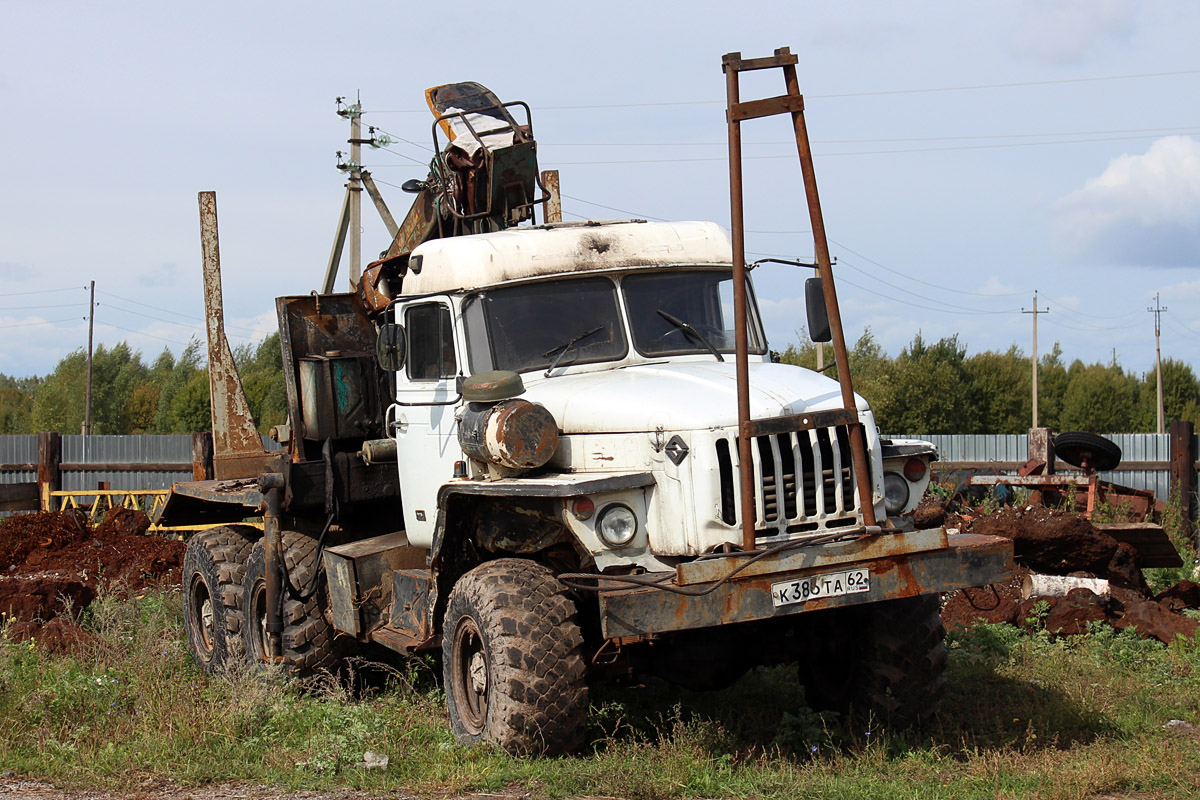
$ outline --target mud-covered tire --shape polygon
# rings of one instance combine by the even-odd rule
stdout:
[[[464,743],[489,742],[513,754],[555,755],[578,750],[585,742],[588,701],[582,639],[575,605],[564,586],[544,566],[522,559],[501,559],[482,564],[459,579],[449,597],[443,626],[443,676],[451,727],[457,738]]]
[[[254,542],[262,534],[255,527],[241,525],[232,525],[211,528],[196,534],[188,540],[183,563],[182,590],[185,631],[188,649],[196,663],[207,673],[212,674],[220,671],[230,664],[246,660],[243,642],[243,585],[247,562]]]
[[[1094,471],[1103,472],[1115,469],[1121,462],[1122,450],[1116,443],[1102,436],[1088,432],[1069,431],[1057,434],[1053,439],[1054,450],[1058,457],[1069,464],[1080,468],[1086,460]]]
[[[856,713],[871,718],[889,728],[917,727],[933,718],[939,710],[945,693],[947,659],[938,595],[926,595],[841,609],[831,616],[832,628],[823,641],[828,645],[800,659],[800,675],[810,707]]]
[[[348,640],[336,632],[329,615],[325,580],[322,575],[310,596],[295,597],[285,584],[282,589],[283,600],[282,617],[284,628],[281,636],[284,665],[290,673],[299,677],[308,677],[319,673],[336,674],[343,665]],[[268,653],[265,626],[266,615],[265,540],[260,540],[251,550],[246,569],[244,601],[247,623],[244,627],[244,648],[250,662],[266,661]],[[304,592],[311,582],[318,563],[319,552],[316,539],[301,533],[286,531],[281,533],[281,551],[288,581],[294,589]]]

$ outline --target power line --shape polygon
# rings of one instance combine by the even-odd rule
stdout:
[[[936,141],[960,141],[1015,138],[1037,138],[1075,136],[1102,136],[1118,134],[1139,134],[1162,135],[1178,132],[1190,132],[1200,129],[1200,125],[1091,131],[1079,131],[977,135],[855,139],[813,139],[812,144],[858,144]],[[654,147],[727,146],[727,141],[695,142],[596,142],[592,143],[545,141],[542,145],[552,147]],[[744,141],[742,146],[794,146],[794,141]]]
[[[634,212],[623,209],[589,201],[562,193],[561,197],[585,204],[628,215],[633,218],[644,219],[663,222],[669,221],[668,220],[654,216],[638,214]]]
[[[1022,142],[936,147],[824,152],[813,154],[822,158],[850,156],[915,153],[930,152],[946,152],[1075,144],[1099,143],[1157,138],[1152,135],[1109,137],[1083,139],[1069,139],[1039,142]],[[619,165],[685,163],[725,162],[727,157],[716,157],[656,158],[577,161],[555,161],[556,166]],[[744,160],[795,160],[795,153],[784,155],[775,155],[743,156]],[[1188,129],[1187,134],[1200,133],[1200,129]]]
[[[97,303],[98,306],[140,316],[147,319],[151,319],[187,329],[199,337],[204,326],[198,323],[182,323],[175,321],[158,317],[142,312],[124,308],[110,303],[101,304]],[[256,337],[248,335],[235,333],[230,335],[234,338],[242,339],[248,341],[255,341]]]
[[[0,311],[14,310],[19,311],[34,309],[59,308],[63,308],[78,307],[87,304],[79,303],[73,303],[69,304],[37,305],[30,305],[11,307],[0,307]]]
[[[198,317],[185,314],[169,309],[167,309],[149,304],[101,290],[97,293],[123,301],[173,315],[199,323],[203,323],[205,319]],[[251,334],[258,335],[255,329],[226,323],[225,327],[247,332]],[[125,309],[120,309],[129,313],[139,313],[129,311]]]
[[[884,285],[925,301],[943,308],[932,308],[928,310],[943,310],[946,305],[958,310],[958,313],[985,314],[1008,314],[1015,313],[1011,310],[1002,310],[998,311],[975,309],[962,306],[949,304],[917,293],[903,287],[882,279],[842,258],[838,262],[838,266],[845,266],[855,270]]]
[[[55,320],[51,320],[32,322],[19,323],[0,326],[0,328],[13,328],[26,327],[50,324],[54,324],[71,321],[81,321],[87,318],[79,317],[81,318],[66,318]]]
[[[920,279],[898,270],[884,265],[870,258],[831,238],[827,237],[831,242],[840,248],[880,268],[927,286],[952,293],[984,297],[1010,297],[1017,296],[1021,293],[997,293],[993,294],[954,289]]]
[[[186,347],[190,345],[190,342],[185,343],[136,330],[123,327],[110,322],[106,324],[110,327],[125,331],[141,336],[143,336],[179,345]]]
[[[880,90],[819,94],[804,94],[807,99],[826,99],[968,91],[1068,84],[1180,76],[1200,73],[1200,69],[1074,78],[948,86],[925,88]],[[580,110],[626,108],[644,108],[701,105],[724,105],[726,100],[694,100],[690,101],[661,101],[633,103],[539,106],[538,111],[557,110]],[[416,109],[397,109],[373,110],[372,113],[430,113],[428,108]]]
[[[86,291],[88,287],[70,287],[66,288],[52,289],[22,292],[0,293],[0,297],[24,296],[31,295],[53,293],[75,291],[82,290]]]

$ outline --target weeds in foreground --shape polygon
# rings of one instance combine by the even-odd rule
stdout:
[[[1161,523],[1169,539],[1179,553],[1183,562],[1182,567],[1147,569],[1144,573],[1148,584],[1155,593],[1160,592],[1184,579],[1198,580],[1197,537],[1197,524],[1188,518],[1178,492],[1172,492],[1161,518]]]
[[[202,675],[188,660],[179,627],[179,597],[153,593],[135,601],[99,600],[84,617],[95,641],[74,656],[51,656],[29,643],[0,640],[0,766],[49,781],[121,789],[152,776],[191,785],[225,781],[267,783],[289,788],[350,788],[423,793],[495,792],[542,797],[597,795],[651,799],[679,797],[778,797],[1089,798],[1103,792],[1146,793],[1154,798],[1193,797],[1200,793],[1200,753],[1195,735],[1162,728],[1172,718],[1200,726],[1200,643],[1179,641],[1169,648],[1106,628],[1070,640],[998,626],[982,626],[950,636],[949,688],[942,715],[920,733],[888,731],[873,720],[851,720],[810,710],[790,668],[756,670],[725,693],[695,694],[660,684],[635,688],[598,687],[593,693],[590,750],[574,758],[520,760],[492,750],[459,746],[448,732],[442,700],[429,665],[418,661],[394,666],[353,698],[335,682],[304,687],[276,673],[246,669],[216,678]],[[390,756],[387,770],[365,770],[359,766],[367,749]]]

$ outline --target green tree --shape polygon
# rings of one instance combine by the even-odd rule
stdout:
[[[965,346],[960,344],[956,335],[944,338],[933,344],[926,343],[919,332],[894,362],[887,382],[890,392],[877,407],[876,416],[881,431],[897,434],[975,433],[981,429],[979,403],[965,363]]]
[[[1064,399],[1068,384],[1067,369],[1062,358],[1062,349],[1060,343],[1055,342],[1050,352],[1042,356],[1039,361],[1038,382],[1039,401],[1038,406],[1038,426],[1049,427],[1061,430],[1065,430],[1061,420]]]
[[[203,432],[211,429],[211,420],[209,382],[207,372],[202,370],[195,370],[188,382],[172,393],[171,400],[166,413],[167,432],[177,434]]]
[[[1063,399],[1058,427],[1063,430],[1076,430],[1104,433],[1126,432],[1133,429],[1139,389],[1137,378],[1126,374],[1119,366],[1099,364],[1085,365],[1077,359],[1067,371],[1068,383]]]
[[[160,390],[154,424],[154,431],[161,434],[198,432],[209,429],[211,423],[207,420],[203,426],[194,430],[176,429],[178,421],[174,407],[175,396],[192,382],[198,374],[205,377],[205,385],[207,386],[207,371],[202,368],[202,356],[201,343],[196,339],[192,339],[177,359],[172,358],[170,353],[166,351],[158,357],[151,371]]]
[[[964,366],[979,406],[980,432],[998,434],[1024,433],[1030,428],[1032,412],[1031,382],[1032,378],[1032,364],[1014,343],[1006,352],[986,351],[965,359]]]
[[[110,349],[101,343],[94,349],[92,363],[92,432],[96,434],[117,434],[127,432],[127,423],[124,417],[126,406],[134,388],[148,378],[148,371],[138,354],[122,341]],[[87,355],[80,348],[64,357],[40,387],[33,404],[32,423],[37,430],[65,433],[79,433],[85,414],[87,377]]]
[[[1164,423],[1180,420],[1191,421],[1195,424],[1200,424],[1200,383],[1189,364],[1168,357],[1162,361]],[[1139,397],[1135,414],[1135,431],[1155,432],[1157,425],[1157,380],[1155,371],[1152,365],[1140,385]]]
[[[276,331],[256,346],[246,345],[235,349],[234,356],[244,390],[259,431],[265,433],[272,427],[287,422],[287,401],[282,366],[280,338]]]

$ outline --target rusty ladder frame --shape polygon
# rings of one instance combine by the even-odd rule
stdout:
[[[722,68],[726,76],[731,208],[731,227],[734,275],[735,339],[743,544],[745,550],[755,550],[755,510],[751,447],[751,425],[749,409],[747,311],[741,139],[741,121],[788,113],[792,118],[813,236],[817,263],[816,272],[822,283],[824,299],[830,325],[843,406],[857,420],[849,425],[850,441],[860,505],[866,527],[876,527],[863,425],[858,419],[844,336],[804,115],[803,97],[799,92],[796,65],[799,59],[786,47],[776,49],[772,57],[743,60],[739,51],[722,56]],[[782,68],[787,94],[743,103],[740,99],[739,75],[743,71]]]

